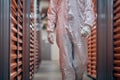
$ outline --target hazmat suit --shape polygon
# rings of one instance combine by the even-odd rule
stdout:
[[[89,37],[90,31],[90,27],[92,26],[95,19],[93,8],[93,5],[92,0],[50,0],[50,2],[48,10],[48,15],[47,13],[48,19],[47,31],[48,33],[48,41],[49,39],[50,43],[53,43],[53,36],[55,28],[56,25],[56,40],[59,48],[60,60],[60,66],[62,74],[62,80],[82,80],[83,74],[87,66],[87,50],[86,39],[88,35]]]

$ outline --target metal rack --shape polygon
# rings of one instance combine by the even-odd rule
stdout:
[[[0,17],[1,15],[0,22],[0,52],[2,52],[2,54],[0,54],[0,80],[32,80],[34,73],[35,68],[33,67],[35,66],[34,63],[35,60],[34,55],[35,51],[34,46],[35,46],[34,37],[35,34],[34,25],[31,24],[34,23],[34,17],[32,18],[30,18],[30,14],[34,11],[33,8],[34,4],[29,2],[33,1],[34,3],[34,0],[3,0],[1,1],[0,2]],[[38,44],[37,48],[40,49],[40,45]],[[38,57],[38,61],[39,59],[41,57]],[[36,53],[40,53],[39,51]],[[31,4],[32,6],[32,7],[30,6]],[[32,26],[32,27],[29,26],[33,25]],[[41,34],[36,34],[39,35]],[[30,11],[31,8],[31,12]]]
[[[40,36],[40,31],[36,31],[35,34],[35,50],[34,61],[35,59],[34,63],[35,69],[35,71],[36,73],[39,67],[40,61],[40,51],[41,53],[39,46],[40,48],[40,38],[39,34]]]
[[[16,80],[14,79],[20,80],[22,79],[23,71],[23,65],[22,67],[23,63],[23,26],[24,28],[23,23],[23,1],[21,0],[12,0],[11,3],[11,20],[10,25],[11,23],[10,27],[11,25],[11,41],[10,39],[11,43],[11,47],[10,58],[10,80]]]
[[[11,77],[11,79],[20,80],[22,76],[23,80],[29,80],[30,78],[30,64],[30,41],[30,16],[30,0],[1,0],[0,3],[0,17],[1,15],[0,22],[0,68],[0,80],[10,80]],[[97,49],[96,53],[97,51],[96,57],[97,55],[96,62],[96,67],[97,65],[96,72],[96,79],[99,80],[113,80],[113,76],[116,80],[119,80],[120,78],[119,59],[120,61],[119,54],[119,38],[120,30],[118,25],[120,23],[118,18],[120,18],[119,15],[119,11],[120,1],[118,0],[114,0],[114,9],[113,6],[113,0],[97,0],[97,14],[98,12],[97,19],[97,29],[96,27],[97,33],[97,43],[96,47]],[[34,66],[38,64],[40,58],[38,57],[39,59],[37,59],[38,52],[40,53],[38,48],[40,47],[38,46],[35,48],[34,49],[36,50],[34,54],[34,62],[35,62]],[[37,36],[37,38],[35,38],[35,40],[39,40],[37,34],[35,30],[36,35],[35,33],[34,36]],[[91,38],[89,39],[90,43],[90,48],[89,46],[90,50],[92,46],[91,42]],[[91,61],[92,59],[92,54],[89,54],[90,58],[89,60]],[[35,41],[35,45],[39,44],[40,41]],[[95,70],[94,68],[89,68],[89,72],[92,72],[92,69]],[[113,19],[113,9],[114,11],[114,22]],[[23,6],[23,11],[19,8]],[[22,25],[21,23],[22,19],[24,21]],[[90,63],[89,62],[90,66],[88,67],[90,67],[93,65]],[[11,74],[15,72],[17,74]],[[113,25],[113,21],[114,23],[114,28]],[[24,34],[23,36],[21,35]],[[93,60],[95,59],[94,57]],[[114,76],[113,74],[114,72]]]
[[[96,49],[97,45],[97,33],[96,35],[97,31],[97,27],[96,29],[97,25],[97,21],[95,21],[94,24],[91,29],[91,34],[88,39],[88,68],[87,73],[88,71],[88,76],[92,77],[90,78],[96,79],[97,73],[96,64],[97,66],[97,60],[96,62],[97,58],[97,50],[96,52],[97,48]],[[93,0],[94,6],[94,11],[96,15],[96,0]]]
[[[34,68],[35,66],[34,65],[34,60],[35,62],[34,58],[35,50],[35,44],[34,46],[35,42],[34,44],[35,41],[34,36],[35,36],[34,23],[34,18],[32,14],[34,14],[34,0],[31,0],[31,4],[30,6],[31,8],[30,9],[31,13],[30,11],[31,16],[30,21],[30,70],[29,75],[30,75],[29,79],[32,80],[34,75]]]
[[[92,27],[92,31],[91,35],[88,39],[88,75],[93,78],[96,79],[96,24]]]
[[[114,74],[115,80],[120,80],[120,1],[118,0],[114,0],[114,44],[113,42],[114,46]]]

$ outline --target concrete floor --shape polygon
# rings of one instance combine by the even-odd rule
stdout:
[[[61,73],[60,72],[59,65],[57,61],[42,61],[40,68],[36,74],[34,75],[34,79],[32,80],[62,80]]]
[[[62,80],[62,77],[60,72],[59,63],[56,61],[42,61],[42,62],[38,71],[34,76],[34,79],[32,80]],[[85,75],[84,76],[84,80],[92,80],[90,79]]]

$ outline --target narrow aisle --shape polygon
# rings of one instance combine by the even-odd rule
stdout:
[[[38,68],[38,72],[34,75],[34,79],[32,80],[62,80],[61,71],[60,73],[59,63],[56,61],[42,61],[42,62],[39,69]],[[84,79],[82,80],[93,80],[89,78],[88,78],[85,74],[84,77]]]
[[[60,71],[59,65],[57,61],[42,61],[42,62],[38,71],[35,75],[33,80],[62,80],[61,74]]]

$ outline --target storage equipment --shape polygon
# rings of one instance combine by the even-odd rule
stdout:
[[[88,75],[91,77],[95,79],[96,77],[96,53],[97,55],[96,50],[96,23],[93,28],[92,26],[92,31],[91,35],[88,39]]]
[[[10,23],[11,29],[11,37],[10,44],[11,42],[10,47],[11,45],[10,51],[11,49],[10,54],[10,80],[22,80],[23,72],[23,34],[24,30],[23,21],[23,0],[12,0],[11,3],[11,13],[10,17],[11,19]]]
[[[115,80],[120,80],[120,0],[114,0],[114,43],[113,41],[114,47],[114,76]]]

